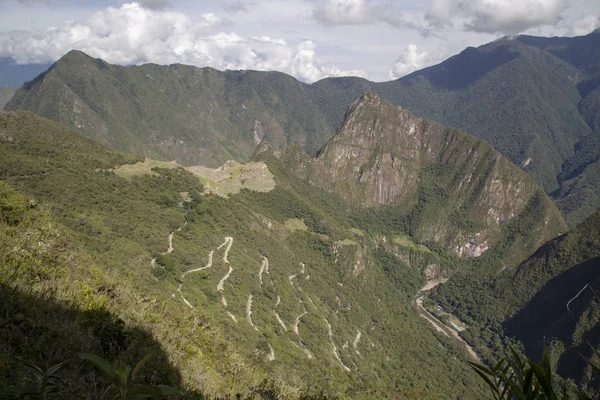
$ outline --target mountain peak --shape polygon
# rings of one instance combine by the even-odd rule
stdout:
[[[302,159],[297,169],[314,185],[338,194],[351,205],[376,206],[399,206],[408,212],[430,208],[438,217],[431,217],[411,233],[420,240],[438,242],[461,257],[478,257],[497,241],[501,231],[500,225],[520,214],[538,193],[538,188],[527,175],[484,142],[455,129],[447,128],[436,122],[424,120],[383,100],[373,93],[366,93],[353,103],[336,135],[328,142],[308,167]],[[555,207],[545,198],[541,222],[547,216],[552,223],[547,227],[539,225],[539,240],[531,244],[535,246],[557,234],[557,226],[563,228],[563,222]],[[444,216],[459,214],[470,222],[465,229],[453,227]],[[427,192],[435,188],[436,195]]]

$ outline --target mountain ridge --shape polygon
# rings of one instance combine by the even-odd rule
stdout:
[[[437,123],[414,117],[411,113],[391,104],[371,92],[362,96],[350,106],[344,120],[336,133],[312,159],[295,148],[281,154],[284,164],[315,186],[337,194],[353,207],[395,206],[401,209],[414,220],[421,220],[423,224],[409,233],[421,242],[436,241],[461,256],[478,257],[497,241],[501,230],[500,226],[522,212],[540,190],[525,173],[512,164],[485,142],[456,130],[446,128]],[[532,251],[540,245],[565,230],[566,226],[559,213],[549,200],[544,199],[545,209],[535,233],[539,236],[525,251]]]
[[[348,105],[365,92],[373,92],[421,117],[456,127],[485,140],[527,172],[550,193],[554,195],[570,224],[574,226],[600,205],[596,196],[586,188],[592,186],[596,191],[600,184],[578,159],[595,160],[600,147],[587,145],[596,136],[593,122],[597,118],[594,104],[598,67],[594,56],[600,47],[600,34],[594,33],[574,38],[540,38],[525,36],[500,40],[474,48],[469,48],[443,62],[394,81],[377,83],[358,78],[329,78],[307,85],[281,73],[252,71],[221,71],[176,65],[166,66],[148,65],[125,67],[115,66],[86,57],[79,61],[79,69],[65,64],[50,70],[46,85],[40,80],[20,90],[6,108],[10,110],[29,109],[66,124],[101,142],[153,158],[178,161],[185,165],[201,164],[216,167],[228,159],[247,160],[258,142],[265,138],[278,148],[299,144],[310,154],[314,154],[331,136],[342,119]],[[574,191],[579,199],[577,209],[572,209]],[[36,92],[36,99],[27,97],[27,90]],[[580,157],[581,151],[589,151],[593,156]],[[65,58],[81,58],[78,52]]]

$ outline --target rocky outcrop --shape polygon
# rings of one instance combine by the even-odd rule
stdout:
[[[522,171],[484,142],[455,129],[446,128],[438,123],[421,119],[369,92],[351,105],[339,130],[327,143],[316,158],[307,157],[298,148],[290,149],[282,156],[285,163],[292,166],[298,175],[309,180],[313,185],[338,194],[352,206],[398,206],[412,213],[416,222],[413,234],[419,241],[438,241],[461,257],[478,257],[500,239],[502,224],[521,214],[541,189]],[[537,232],[540,240],[548,240],[557,235],[565,225],[555,207],[549,202],[544,202],[544,209],[537,222],[543,226]]]

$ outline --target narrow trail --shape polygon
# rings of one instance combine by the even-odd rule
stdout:
[[[227,310],[226,309],[226,314],[236,323],[238,323],[237,319],[232,313]]]
[[[229,252],[233,243],[233,238],[231,237],[225,237],[225,239],[224,243],[220,245],[217,249],[218,250],[219,250],[226,245],[228,245],[227,246],[223,255],[223,261],[225,264],[229,264],[228,257]]]
[[[288,277],[288,279],[291,285],[293,286],[293,279],[297,277],[297,275],[292,275]]]
[[[464,347],[473,359],[481,363],[484,361],[477,353],[459,334],[456,330],[448,326],[443,323],[433,315],[427,311],[423,305],[423,300],[427,293],[438,285],[448,281],[447,280],[433,280],[427,281],[426,285],[421,288],[414,298],[414,303],[420,315],[431,323],[438,332],[442,333],[448,337],[453,337]]]
[[[266,273],[270,275],[269,270],[269,262],[267,258],[268,257],[262,256],[262,260],[261,265],[259,272],[259,288],[263,289],[262,288],[263,281],[262,277],[263,273]]]
[[[298,335],[299,335],[299,327],[300,319],[309,313],[305,310],[304,311],[304,312],[295,319],[295,322],[292,328],[293,332]]]
[[[224,284],[226,281],[230,276],[233,271],[233,269],[230,265],[228,273],[221,279],[217,286],[217,291],[219,292],[223,292],[224,290]]]
[[[181,279],[185,278],[185,276],[192,273],[201,271],[212,267],[213,258],[214,250],[213,250],[209,252],[208,261],[206,265],[206,266],[190,270],[187,271],[183,273]]]
[[[180,296],[185,304],[187,305],[191,308],[193,308],[193,306],[189,302],[183,295],[181,290],[183,285],[183,283],[179,283],[177,291],[179,292]]]
[[[165,254],[169,254],[174,250],[173,245],[173,240],[174,232],[171,232],[168,237],[168,248],[166,252],[162,253],[163,255]]]
[[[275,361],[275,353],[273,348],[269,343],[268,346],[270,350],[269,356],[268,354],[267,358],[267,361],[272,362],[270,361]]]
[[[288,329],[287,327],[280,317],[276,310],[277,306],[280,304],[281,300],[280,296],[278,294],[276,303],[274,307],[273,312],[278,322],[287,333]]]
[[[290,340],[292,344],[296,347],[300,349],[304,352],[308,359],[312,359],[313,357],[312,353],[300,342],[296,343]]]
[[[251,317],[252,313],[251,307],[252,309],[253,296],[254,295],[250,294],[247,301],[246,308],[246,315],[248,323],[257,331],[258,331],[258,329],[254,324]]]
[[[357,347],[360,341],[362,334],[359,330],[357,330],[357,334],[353,343],[353,345],[354,349],[357,354],[361,354],[360,353],[357,349]]]
[[[229,264],[228,257],[229,252],[233,243],[233,237],[225,237],[225,241],[221,245],[216,248],[219,250],[225,246],[226,246],[223,256],[223,260],[224,264]],[[224,284],[230,276],[234,269],[230,265],[227,273],[220,281],[217,286],[217,291],[222,293],[224,289]],[[221,297],[221,301],[225,309],[226,314],[236,323],[238,322],[236,317],[227,309],[227,302],[225,296],[222,294]],[[250,304],[251,307],[251,301]]]
[[[331,345],[332,344],[333,348],[333,352],[334,356],[336,359],[346,371],[351,372],[350,368],[345,365],[341,359],[339,355],[338,349],[333,340],[333,335],[331,326],[327,319],[323,318],[327,324],[328,328],[328,334]]]

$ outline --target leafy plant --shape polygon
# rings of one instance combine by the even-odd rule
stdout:
[[[26,364],[27,368],[30,369],[34,377],[33,381],[27,384],[21,392],[22,395],[28,397],[36,397],[46,399],[49,394],[57,391],[64,387],[67,383],[57,373],[67,361],[60,361],[56,360],[55,352],[40,352],[38,358],[35,362]]]
[[[470,362],[470,364],[475,371],[487,384],[490,387],[494,400],[514,399],[523,400],[568,400],[569,397],[565,389],[560,395],[555,392],[552,383],[552,373],[548,353],[546,349],[544,350],[541,364],[535,363],[534,361],[522,358],[513,348],[510,349],[511,357],[500,360],[496,365],[489,367]]]
[[[108,361],[94,354],[79,353],[79,357],[92,363],[110,384],[106,392],[113,390],[117,392],[117,398],[123,400],[147,398],[160,396],[177,395],[183,394],[179,390],[165,385],[143,385],[134,383],[138,373],[151,357],[150,353],[137,363],[133,369],[121,361],[115,369]]]

